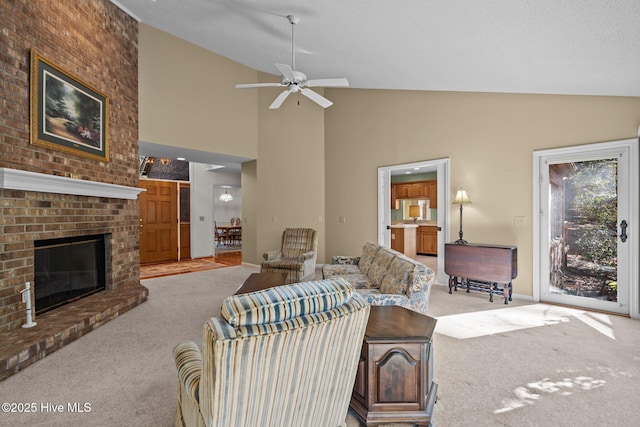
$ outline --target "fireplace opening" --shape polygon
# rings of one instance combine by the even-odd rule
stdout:
[[[42,240],[34,242],[35,281],[34,285],[35,303],[35,313],[40,314],[81,298],[105,289],[106,277],[105,236],[100,235],[74,237]]]

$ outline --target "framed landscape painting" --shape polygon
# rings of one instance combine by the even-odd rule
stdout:
[[[38,145],[102,161],[109,161],[108,136],[108,97],[96,89],[47,60],[31,49],[31,144]]]

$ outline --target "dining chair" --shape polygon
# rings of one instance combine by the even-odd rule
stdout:
[[[229,236],[228,229],[226,228],[219,227],[218,228],[217,223],[214,219],[214,238],[216,245],[216,247],[220,245],[221,242],[223,245],[227,245],[229,242]]]

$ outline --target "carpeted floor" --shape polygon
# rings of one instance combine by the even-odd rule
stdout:
[[[445,286],[433,286],[428,311],[439,320],[434,337],[435,361],[435,378],[439,385],[438,399],[434,413],[434,426],[567,426],[590,425],[636,426],[640,400],[640,322],[626,318],[519,301],[505,305],[498,299],[490,304],[486,294],[457,292],[450,296]],[[0,413],[0,426],[172,426],[176,395],[176,372],[172,356],[173,346],[187,340],[201,342],[203,324],[208,317],[218,314],[221,301],[233,292],[256,267],[243,265],[142,281],[150,290],[148,301],[0,383],[0,398],[5,402],[34,404],[35,413]],[[346,425],[356,427],[360,424],[349,414]],[[68,406],[86,408],[82,413],[71,413]]]

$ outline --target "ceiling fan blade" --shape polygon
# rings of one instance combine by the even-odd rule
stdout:
[[[326,108],[334,104],[333,103],[332,101],[331,101],[319,94],[310,89],[302,88],[300,90],[304,96],[305,96],[318,104],[324,108]]]
[[[285,64],[281,64],[275,63],[276,66],[284,78],[290,81],[295,81],[295,77],[292,69],[289,65]]]
[[[289,90],[285,90],[278,95],[278,96],[272,103],[269,107],[269,109],[278,109],[286,99],[289,95],[292,92]]]
[[[345,78],[330,78],[328,79],[313,79],[307,81],[307,87],[344,87],[349,86],[348,80]]]
[[[284,86],[280,83],[254,83],[252,84],[239,84],[235,85],[235,88],[250,88],[269,87],[277,87]]]

